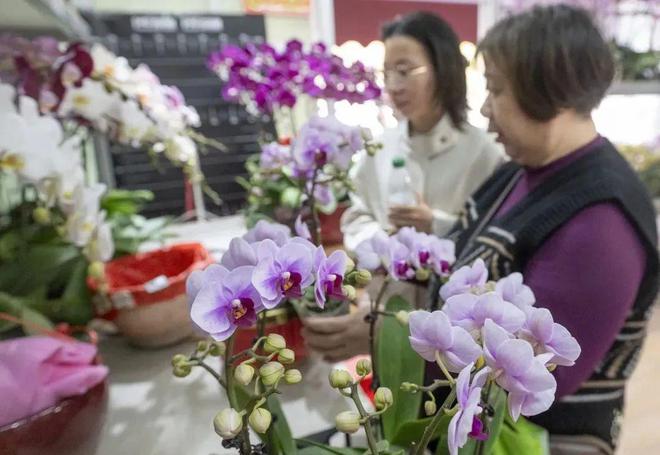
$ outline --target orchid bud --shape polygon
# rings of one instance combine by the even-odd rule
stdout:
[[[273,361],[265,364],[259,369],[259,373],[261,378],[262,383],[267,386],[271,386],[277,383],[281,379],[284,374],[284,367],[281,363]]]
[[[403,382],[400,387],[402,391],[408,392],[411,393],[417,393],[419,390],[419,386],[416,384],[408,382]]]
[[[291,369],[286,371],[284,375],[284,379],[286,383],[291,385],[296,384],[302,381],[302,375],[300,371],[296,369]]]
[[[248,385],[252,380],[255,374],[255,370],[251,365],[244,363],[240,363],[234,371],[234,379],[240,384],[244,386]]]
[[[263,434],[267,431],[270,425],[272,420],[272,416],[270,412],[263,408],[257,408],[253,410],[248,419],[250,425],[254,430],[255,432]]]
[[[207,350],[208,348],[208,342],[203,340],[202,340],[197,343],[196,349],[198,352],[202,352]]]
[[[372,368],[371,361],[368,359],[362,359],[357,362],[356,367],[356,373],[360,376],[365,376],[372,372]]]
[[[335,419],[336,427],[338,431],[351,434],[356,432],[360,427],[360,417],[358,413],[353,411],[345,411],[338,414]]]
[[[209,350],[209,355],[216,357],[220,356],[224,356],[226,353],[226,346],[224,342],[220,342],[216,341],[211,344],[211,346]]]
[[[342,292],[346,298],[350,301],[354,301],[357,297],[357,292],[355,288],[353,286],[349,285],[344,285],[346,286],[342,286]]]
[[[388,407],[393,404],[393,395],[390,389],[386,387],[379,387],[376,391],[374,396],[374,400],[377,411]]]
[[[265,352],[269,353],[274,353],[286,348],[286,342],[283,336],[275,333],[272,333],[268,335],[266,340],[264,344],[264,348]]]
[[[224,439],[233,439],[240,433],[243,424],[241,415],[237,411],[232,408],[226,408],[218,413],[214,418],[213,423],[215,431],[218,435]]]
[[[288,365],[294,363],[295,359],[295,352],[290,349],[282,349],[278,354],[278,361],[284,365]]]
[[[347,275],[355,269],[355,263],[351,258],[347,258],[346,260],[345,275],[344,273],[345,277]]]
[[[51,216],[50,212],[47,208],[43,207],[36,207],[33,211],[32,215],[35,222],[42,225],[47,225],[51,223]]]
[[[437,410],[437,406],[435,402],[429,400],[424,403],[424,408],[426,416],[431,416],[436,414]]]
[[[343,389],[350,386],[353,383],[352,378],[348,371],[340,369],[333,369],[329,376],[329,380],[331,387],[338,389]]]
[[[97,280],[102,280],[105,276],[105,267],[102,261],[93,261],[88,265],[87,275]]]
[[[415,271],[415,276],[416,280],[423,282],[427,281],[430,277],[431,274],[429,270],[425,268],[420,268]]]
[[[173,369],[173,375],[179,378],[183,378],[189,375],[191,371],[191,367],[189,364],[185,363],[180,363],[176,365],[175,365]]]
[[[180,364],[184,363],[188,361],[188,357],[182,354],[177,354],[172,357],[171,363],[172,367],[175,367]]]
[[[407,326],[409,322],[409,312],[403,310],[399,310],[395,315],[396,320],[403,326]]]
[[[371,273],[367,270],[363,269],[359,269],[356,274],[355,277],[355,282],[356,286],[361,287],[365,287],[371,282],[372,278],[372,277]]]

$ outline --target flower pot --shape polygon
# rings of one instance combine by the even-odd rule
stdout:
[[[97,308],[107,319],[113,319],[118,328],[131,344],[141,347],[155,348],[173,344],[188,338],[193,332],[185,289],[186,280],[192,271],[204,268],[212,262],[207,250],[199,243],[188,243],[175,245],[145,253],[119,258],[106,264],[105,274],[109,290],[107,295],[97,295]],[[94,289],[96,284],[89,283]]]
[[[95,453],[106,417],[108,394],[107,378],[102,382],[90,389],[84,394],[68,398],[36,414],[0,428],[0,452],[5,455],[86,455]]]
[[[339,204],[334,212],[330,214],[319,213],[320,228],[324,246],[340,245],[343,244],[343,234],[341,231],[341,218],[343,214],[349,206],[349,204],[344,202]]]

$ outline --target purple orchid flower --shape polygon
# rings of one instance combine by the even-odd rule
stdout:
[[[522,309],[534,305],[536,301],[532,289],[523,284],[523,277],[521,273],[515,272],[499,280],[496,284],[495,290],[504,300],[513,304]]]
[[[402,227],[393,237],[408,248],[408,249],[413,250],[417,244],[424,244],[427,239],[427,234],[418,232],[414,227]]]
[[[409,321],[410,333],[409,339],[412,347],[421,357],[430,362],[436,362],[436,353],[450,372],[458,372],[482,355],[482,350],[469,333],[460,327],[452,326],[446,314],[440,311],[435,311],[431,313],[424,311],[415,311],[410,313]]]
[[[276,142],[272,142],[263,146],[260,158],[260,167],[263,169],[270,170],[279,169],[290,164],[292,159],[290,149],[288,146],[282,145]]]
[[[483,430],[483,424],[478,416],[482,413],[483,409],[480,405],[482,388],[485,384],[490,369],[486,367],[478,371],[470,384],[470,373],[474,367],[474,363],[469,363],[459,374],[456,383],[456,396],[459,409],[457,413],[451,418],[448,428],[448,446],[450,454],[454,455],[458,454],[458,449],[464,446],[467,441],[468,436],[480,440],[485,440],[489,437]]]
[[[257,252],[255,250],[252,245],[242,238],[233,238],[230,242],[228,250],[223,255],[220,261],[221,265],[225,267],[229,270],[232,270],[241,266],[256,266],[258,262]]]
[[[382,266],[387,259],[389,248],[389,238],[384,231],[377,231],[372,237],[361,242],[357,245],[354,251],[357,259],[357,263],[358,267],[372,271],[376,270]]]
[[[535,356],[531,345],[526,341],[512,338],[511,334],[488,319],[484,325],[483,333],[484,337],[484,355],[487,365],[491,368],[493,377],[499,386],[509,392],[508,404],[510,416],[515,420],[522,414],[527,416],[534,415],[549,409],[553,401],[556,388],[556,381],[545,365],[554,354],[543,354]]]
[[[307,240],[311,241],[312,237],[311,233],[307,224],[302,221],[302,216],[300,215],[296,218],[294,228],[296,235]]]
[[[283,245],[291,236],[291,232],[290,228],[282,224],[269,222],[265,220],[259,220],[253,228],[248,231],[242,238],[249,243],[253,243],[268,239],[272,240],[279,246]]]
[[[536,354],[550,353],[554,355],[549,361],[549,363],[563,366],[572,366],[581,353],[581,347],[577,341],[564,326],[554,322],[552,315],[546,308],[540,308],[530,307],[526,310],[527,314],[527,319],[524,327],[519,334],[520,338],[529,342]]]
[[[460,268],[451,275],[448,282],[443,285],[440,290],[440,295],[444,302],[451,296],[467,292],[474,287],[482,286],[488,281],[488,272],[482,259],[478,258],[472,266],[467,265]]]
[[[314,278],[312,274],[313,259],[310,250],[305,246],[296,242],[288,242],[285,248],[280,248],[273,256],[262,259],[256,267],[252,279],[253,284],[262,297],[264,306],[268,309],[274,308],[285,298],[300,298],[303,294],[303,289],[312,284]]]
[[[255,324],[257,315],[263,308],[261,298],[251,282],[254,266],[243,266],[230,271],[220,267],[205,271],[204,282],[194,298],[191,309],[191,317],[194,323],[203,330],[211,335],[215,340],[222,341],[230,337],[238,327],[250,327]]]
[[[212,281],[216,284],[220,284],[222,278],[228,271],[226,267],[216,264],[211,264],[203,270],[194,270],[188,277],[186,281],[186,291],[189,306],[191,306],[194,300],[204,283]]]
[[[431,239],[429,247],[430,255],[430,261],[432,268],[435,272],[437,274],[441,276],[446,276],[450,273],[451,267],[454,263],[456,259],[455,252],[455,245],[453,241],[439,238],[431,236]]]
[[[526,319],[525,313],[512,304],[505,301],[494,291],[480,295],[476,295],[468,293],[455,295],[448,298],[442,309],[448,316],[452,324],[463,328],[477,339],[481,339],[481,332],[486,320],[491,320],[510,333],[515,333],[523,327]]]
[[[412,280],[415,276],[415,270],[413,266],[410,262],[410,250],[405,245],[394,238],[390,238],[388,247],[389,251],[389,255],[387,263],[390,276],[396,280]]]
[[[333,298],[339,300],[345,299],[342,287],[346,265],[348,258],[345,252],[341,250],[335,251],[327,258],[322,247],[318,247],[316,251],[315,260],[316,279],[315,286],[315,295],[316,301],[320,308],[324,308],[327,298]]]

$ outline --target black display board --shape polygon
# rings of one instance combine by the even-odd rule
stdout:
[[[226,102],[221,96],[221,83],[218,77],[206,67],[207,56],[224,44],[263,40],[266,34],[263,16],[167,15],[84,14],[98,40],[116,54],[127,58],[133,68],[140,63],[147,64],[163,84],[177,86],[182,92],[188,104],[196,108],[203,124],[198,131],[208,137],[221,141],[229,150],[225,153],[213,150],[200,155],[201,166],[208,183],[224,201],[219,207],[206,198],[207,210],[220,215],[233,214],[243,206],[246,192],[235,182],[236,177],[245,175],[244,163],[247,157],[259,151],[258,140],[263,131],[274,132],[274,127],[268,119],[257,119],[249,115],[242,106]],[[143,212],[145,216],[180,215],[185,211],[185,192],[182,172],[171,165],[164,158],[160,160],[162,169],[158,171],[153,166],[146,151],[110,143],[110,167],[116,187],[128,189],[149,189],[155,193],[155,199]]]

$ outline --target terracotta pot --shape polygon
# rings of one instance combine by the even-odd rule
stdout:
[[[55,405],[29,417],[0,428],[0,453],[8,455],[87,455],[95,453],[106,417],[108,394],[108,386],[107,379],[89,390],[85,394],[68,398]]]
[[[333,213],[327,214],[319,213],[319,218],[321,230],[321,234],[324,246],[337,245],[343,244],[343,236],[340,225],[341,217],[349,206],[348,203],[341,203]]]
[[[122,335],[134,346],[148,348],[157,348],[175,344],[191,336],[194,331],[190,317],[190,309],[187,302],[187,296],[183,294],[171,299],[152,304],[125,309],[119,311],[114,321]]]

